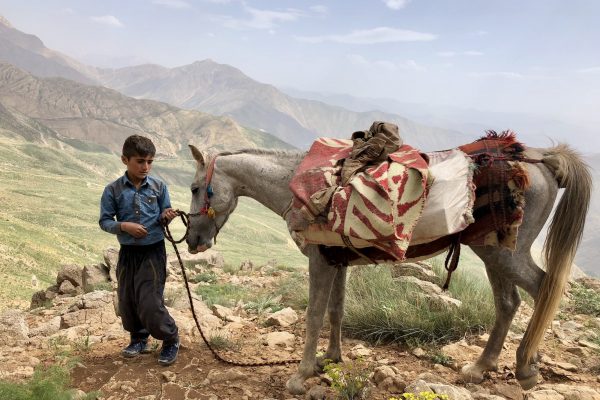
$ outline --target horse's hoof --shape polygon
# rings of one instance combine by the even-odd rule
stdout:
[[[303,380],[294,376],[287,381],[286,386],[286,387],[290,394],[295,395],[301,395],[305,394],[306,391],[303,385]]]
[[[522,388],[526,390],[533,388],[537,383],[539,376],[539,368],[536,362],[534,362],[520,366],[518,362],[515,376],[519,383]]]
[[[536,386],[538,379],[538,375],[536,374],[531,376],[523,378],[518,378],[518,381],[523,390],[528,390]]]
[[[477,384],[483,382],[484,378],[482,369],[475,364],[473,362],[472,364],[468,364],[462,367],[461,374],[465,382],[469,383],[473,383]]]

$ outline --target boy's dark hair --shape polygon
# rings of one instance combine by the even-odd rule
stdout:
[[[156,149],[152,141],[148,138],[143,136],[137,135],[130,135],[125,141],[123,145],[122,154],[124,156],[127,158],[137,155],[143,157],[150,156],[154,156],[156,152]]]

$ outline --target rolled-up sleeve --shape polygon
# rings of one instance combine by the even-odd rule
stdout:
[[[113,193],[110,187],[106,187],[101,198],[100,207],[100,213],[99,224],[102,230],[114,234],[121,234],[121,222],[115,221],[116,211],[116,201],[114,197]]]

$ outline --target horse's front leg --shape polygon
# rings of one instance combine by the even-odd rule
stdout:
[[[342,320],[344,312],[344,307],[346,279],[347,266],[336,266],[337,272],[334,279],[328,304],[328,313],[330,325],[330,335],[328,347],[324,355],[317,358],[317,362],[320,369],[324,368],[326,360],[336,363],[342,361],[341,348],[341,334]]]
[[[303,384],[306,379],[317,374],[318,370],[316,359],[316,352],[319,334],[323,324],[323,318],[328,302],[333,282],[337,272],[337,269],[327,264],[315,245],[308,251],[309,261],[309,301],[306,314],[306,335],[302,360],[297,371],[288,381],[286,385],[287,389],[294,395],[304,394],[305,390]]]

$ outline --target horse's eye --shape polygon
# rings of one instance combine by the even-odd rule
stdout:
[[[199,188],[197,187],[192,187],[191,190],[192,194],[196,194],[198,192]]]

